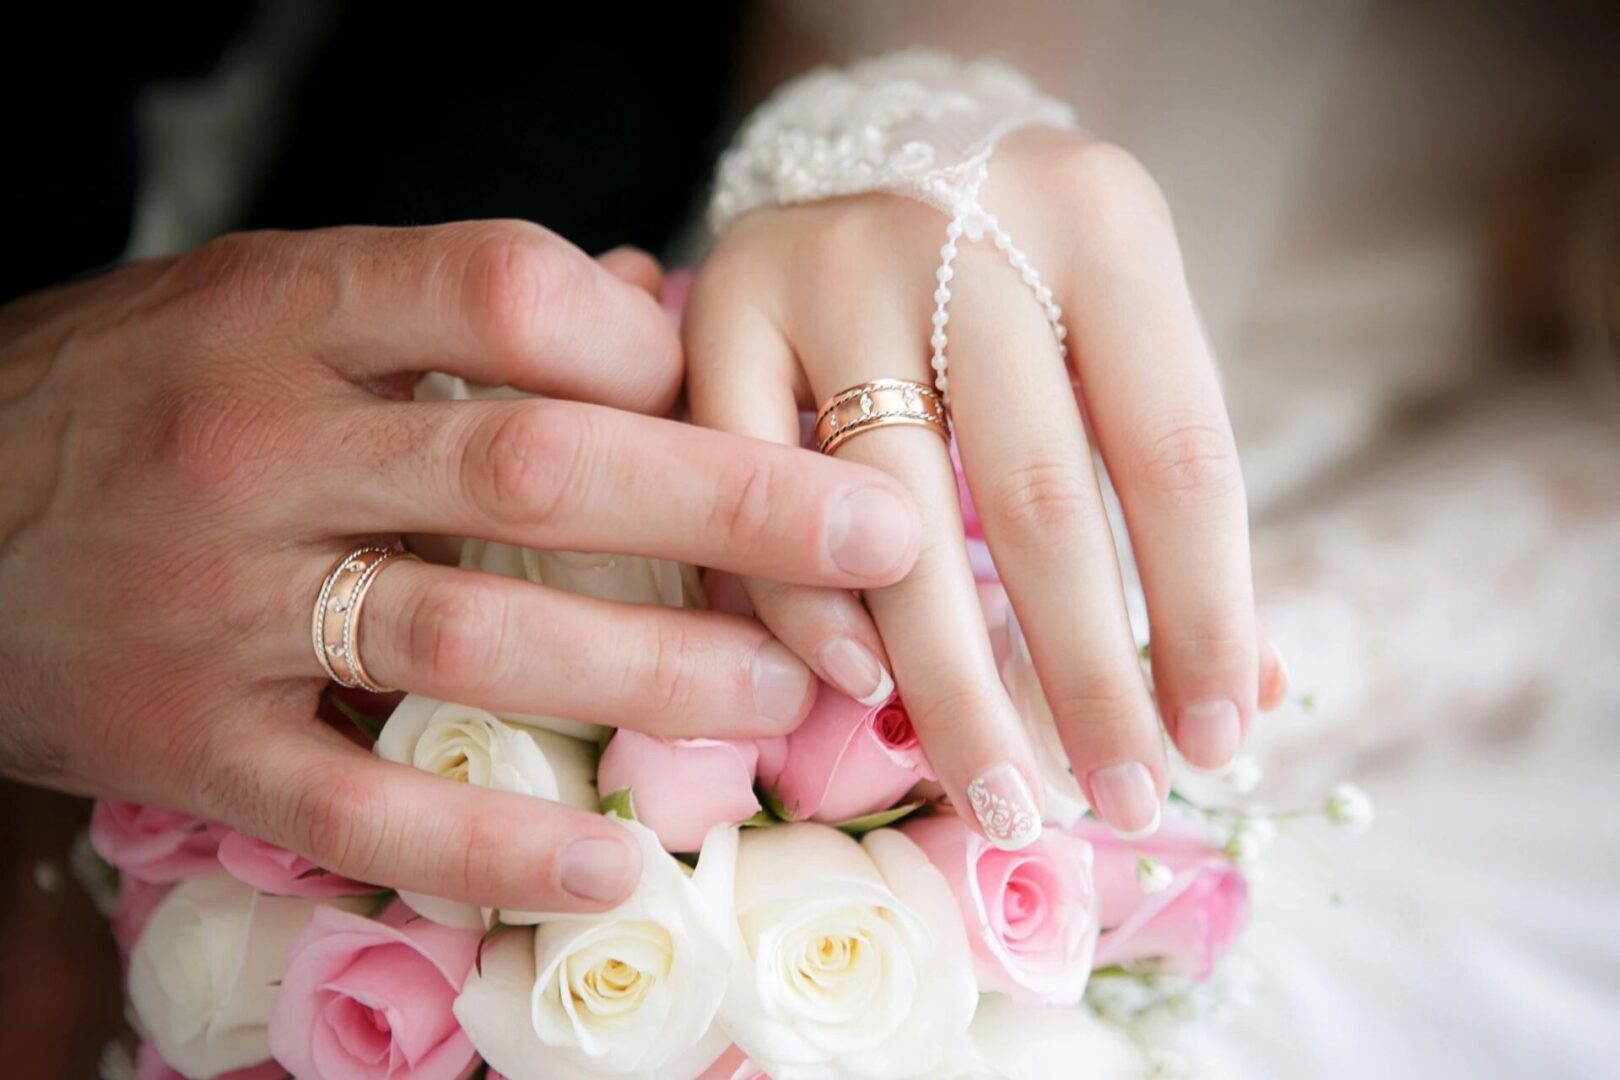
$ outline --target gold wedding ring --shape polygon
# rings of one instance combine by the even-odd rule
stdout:
[[[947,409],[940,394],[928,384],[903,379],[881,379],[856,385],[833,395],[821,406],[816,426],[817,447],[821,453],[831,454],[847,440],[865,432],[892,425],[928,426],[949,443],[950,433]]]
[[[312,615],[312,643],[319,662],[329,678],[343,687],[381,693],[391,692],[373,680],[366,671],[360,657],[359,619],[366,595],[381,570],[395,559],[420,559],[397,546],[363,545],[348,553],[335,564],[323,581]]]

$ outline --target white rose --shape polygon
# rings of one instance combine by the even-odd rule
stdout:
[[[643,850],[643,877],[632,897],[608,913],[547,915],[532,932],[522,929],[505,932],[485,949],[480,971],[474,970],[454,1006],[456,1016],[485,1060],[511,1080],[572,1080],[608,1076],[669,1080],[691,1080],[704,1072],[726,1049],[730,1040],[713,1022],[725,993],[730,964],[721,924],[706,904],[696,882],[718,873],[729,879],[730,871],[705,844],[695,876],[661,848],[655,834],[641,825],[626,822]],[[719,858],[735,857],[734,844],[722,844]]]
[[[600,808],[594,781],[597,754],[595,744],[468,706],[442,702],[418,695],[408,695],[388,718],[375,746],[375,753],[386,760],[403,763],[452,780],[501,791],[528,795],[594,811]],[[485,927],[493,916],[492,910],[403,890],[400,898],[419,914],[450,927],[473,929]],[[533,913],[501,912],[507,922],[534,921]]]
[[[1057,730],[1054,718],[1036,673],[1028,645],[1018,622],[1009,610],[1007,629],[1009,640],[1009,652],[1002,665],[1001,676],[1016,710],[1023,721],[1033,750],[1045,793],[1046,820],[1061,827],[1071,826],[1087,812],[1088,804],[1070,767]]]
[[[321,901],[264,894],[224,874],[183,882],[158,904],[131,952],[128,971],[129,998],[139,1032],[156,1045],[163,1058],[185,1077],[204,1078],[269,1060],[268,1023],[278,981],[285,971],[292,942],[318,906],[329,905],[360,912],[373,901],[360,897]]]
[[[709,842],[738,844],[733,882],[714,875],[700,883],[718,908],[732,902],[732,973],[720,1021],[738,1047],[775,1080],[820,1080],[837,1077],[895,1078],[928,1072],[966,1032],[977,1000],[971,955],[959,912],[946,882],[913,842],[890,828],[870,832],[861,843],[828,826],[800,823],[760,829],[714,831]]]
[[[1134,1044],[1117,1028],[1103,1021],[1084,1006],[1032,1006],[1016,1004],[1006,995],[991,993],[982,997],[968,1035],[978,1060],[993,1067],[995,1075],[1011,1080],[1046,1080],[1060,1076],[1082,1076],[1089,1080],[1144,1080],[1153,1073]],[[958,1075],[947,1071],[939,1073],[940,1080]]]

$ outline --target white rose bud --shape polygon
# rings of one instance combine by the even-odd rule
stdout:
[[[760,829],[714,831],[710,844],[724,837],[739,846],[730,890],[715,876],[703,882],[715,905],[733,905],[732,974],[720,1021],[738,1047],[773,1080],[819,1080],[836,1077],[887,1079],[929,1072],[965,1034],[977,1000],[972,961],[961,917],[947,883],[913,842],[893,829],[875,830],[859,842],[828,826],[802,823]]]
[[[642,849],[644,872],[635,894],[607,913],[544,916],[534,931],[517,929],[498,936],[484,951],[481,972],[474,970],[454,1006],[455,1015],[485,1060],[511,1080],[581,1080],[607,1076],[670,1080],[689,1080],[700,1075],[724,1052],[730,1040],[713,1022],[725,993],[730,964],[724,930],[683,866],[663,850],[650,829],[627,821]],[[721,844],[717,855],[706,843],[695,878],[714,873],[730,880],[735,844]]]
[[[373,902],[369,897],[355,897],[324,901],[267,895],[224,874],[182,882],[155,907],[130,955],[128,974],[129,999],[139,1032],[156,1046],[164,1059],[186,1077],[209,1077],[269,1060],[268,1023],[279,979],[285,972],[292,943],[316,909],[324,904],[360,912]]]
[[[1374,819],[1374,805],[1367,793],[1355,785],[1348,783],[1341,783],[1334,788],[1326,804],[1326,812],[1329,819],[1353,835],[1359,835],[1367,831]]]
[[[1173,883],[1174,876],[1171,870],[1163,862],[1147,857],[1139,857],[1136,866],[1136,877],[1139,888],[1146,894],[1155,894],[1161,892]]]
[[[451,780],[500,791],[528,795],[594,811],[600,808],[594,783],[596,748],[591,743],[468,706],[441,702],[418,695],[407,695],[387,721],[374,748],[380,758],[413,766]],[[493,918],[492,910],[403,890],[400,898],[416,912],[441,924],[464,929],[485,928]],[[531,912],[502,912],[503,921],[534,922]]]

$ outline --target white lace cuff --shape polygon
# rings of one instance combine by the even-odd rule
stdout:
[[[842,70],[818,69],[788,82],[752,114],[720,161],[708,219],[717,235],[743,213],[760,206],[812,202],[832,197],[884,191],[919,199],[942,210],[949,218],[940,255],[931,340],[937,387],[948,398],[946,347],[950,285],[958,240],[992,240],[1034,293],[1052,326],[1061,352],[1066,352],[1061,312],[1040,277],[980,200],[994,148],[1003,136],[1022,127],[1041,125],[1072,129],[1077,125],[1070,107],[1040,93],[1020,72],[993,60],[964,62],[939,52],[909,50],[865,61]]]

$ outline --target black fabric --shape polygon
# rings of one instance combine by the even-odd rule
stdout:
[[[343,4],[295,102],[288,137],[237,227],[309,228],[336,224],[421,224],[476,217],[521,217],[540,222],[594,252],[626,241],[656,249],[695,203],[712,162],[726,87],[731,79],[739,3],[548,5],[405,5],[355,0]],[[252,15],[252,4],[220,1],[209,5],[129,5],[92,12],[64,11],[0,43],[0,301],[105,265],[127,245],[139,171],[135,104],[149,79],[205,73]]]

